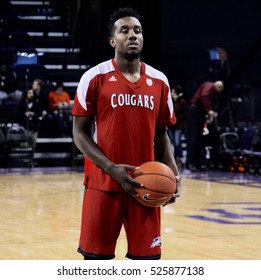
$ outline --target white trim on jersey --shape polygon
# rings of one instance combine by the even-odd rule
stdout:
[[[89,82],[96,76],[100,74],[105,74],[110,72],[115,71],[115,69],[113,65],[112,60],[110,59],[95,66],[86,71],[81,78],[77,88],[77,94],[79,102],[84,109],[87,110],[86,98],[87,92],[89,86]],[[170,112],[170,116],[173,117],[174,112],[174,108],[172,100],[170,88],[167,77],[166,77],[164,73],[154,68],[149,65],[145,64],[145,74],[150,77],[162,80],[167,86],[169,90],[168,95],[168,105]]]
[[[86,98],[87,92],[89,86],[89,82],[96,76],[100,74],[105,74],[111,72],[115,70],[111,60],[110,60],[103,62],[91,68],[85,72],[81,78],[77,88],[77,95],[79,102],[84,109],[87,110]]]
[[[167,78],[166,75],[162,72],[154,68],[149,65],[145,64],[146,65],[145,70],[145,74],[153,78],[160,79],[167,85],[169,90],[168,95],[168,105],[170,112],[171,117],[172,119],[174,112],[174,108],[171,93],[169,83]]]
[[[99,142],[97,140],[97,127],[96,116],[95,116],[92,126],[92,137],[95,143]]]
[[[169,89],[168,96],[168,106],[170,110],[171,119],[173,117],[174,111],[174,107],[173,103],[170,89],[169,85],[168,84]]]

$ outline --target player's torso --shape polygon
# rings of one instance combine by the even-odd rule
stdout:
[[[143,160],[152,155],[153,142],[158,114],[160,110],[162,86],[160,82],[144,75],[135,83],[131,83],[116,71],[98,76],[96,81],[98,88],[96,101],[97,105],[96,123],[97,125],[97,142],[105,154],[109,155],[115,162],[133,164]]]
[[[127,164],[137,166],[147,161],[154,160],[154,139],[156,127],[167,124],[170,118],[170,110],[167,105],[168,101],[168,86],[160,79],[151,77],[143,72],[140,79],[135,83],[130,82],[118,71],[112,65],[112,61],[107,61],[87,72],[80,81],[77,91],[74,107],[73,114],[82,116],[95,115],[95,125],[94,138],[102,152],[114,163]],[[95,165],[92,165],[89,175],[89,187],[111,190],[122,190],[114,180]]]

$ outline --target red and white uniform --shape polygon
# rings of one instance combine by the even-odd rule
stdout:
[[[155,128],[165,127],[176,122],[168,82],[166,76],[161,72],[143,63],[141,77],[136,83],[132,83],[127,80],[120,71],[113,60],[109,60],[98,65],[85,72],[79,83],[76,94],[72,114],[79,116],[90,116],[95,115],[96,119],[93,137],[95,141],[104,154],[113,162],[119,164],[126,164],[138,166],[144,162],[154,160],[154,153],[153,144],[155,133]],[[93,164],[89,176],[89,187],[103,190],[122,191],[122,189],[110,176],[106,174],[98,167]]]
[[[72,112],[76,116],[95,116],[93,138],[106,157],[116,164],[125,164],[138,166],[145,162],[155,160],[154,149],[155,128],[163,128],[176,122],[168,81],[165,75],[161,72],[142,62],[141,75],[140,79],[134,83],[127,80],[119,70],[113,58],[100,64],[86,71],[79,82]],[[146,213],[144,217],[143,213],[135,216],[135,226],[141,227],[146,217],[151,217],[150,222],[146,225],[151,233],[150,239],[142,245],[137,243],[139,236],[137,227],[128,225],[130,231],[127,235],[128,243],[128,255],[133,256],[151,256],[160,254],[160,246],[152,246],[154,240],[158,237],[160,225],[159,208],[151,208],[140,210],[141,206],[130,196],[126,193],[120,185],[100,168],[94,164],[87,164],[85,172],[88,177],[88,188],[83,207],[82,231],[80,241],[80,253],[89,254],[113,255],[117,237],[122,223],[127,220],[119,209],[126,206],[129,198],[136,207],[136,211]],[[113,197],[115,203],[102,203],[101,208],[108,204],[108,213],[106,209],[96,220],[100,219],[104,214],[104,221],[103,226],[108,226],[103,230],[107,233],[100,237],[100,242],[96,239],[100,235],[101,227],[97,224],[97,229],[89,217],[92,211],[97,215],[98,209],[97,190],[104,191],[110,195],[111,191],[115,193]],[[115,233],[110,233],[108,228],[111,223],[115,223],[116,216],[120,221],[113,225]],[[91,227],[95,232],[91,234],[87,229]],[[108,216],[111,210],[112,217]],[[105,194],[100,197],[106,198]],[[115,210],[113,204],[117,205]],[[118,196],[119,201],[115,202]]]

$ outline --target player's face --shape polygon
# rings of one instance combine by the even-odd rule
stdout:
[[[140,24],[139,20],[133,17],[125,17],[118,20],[114,23],[115,29],[113,37],[110,38],[110,42],[113,47],[114,47],[116,52],[124,57],[124,58],[131,59],[139,58],[143,45],[143,37],[141,24]]]

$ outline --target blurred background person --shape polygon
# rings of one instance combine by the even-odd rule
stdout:
[[[224,90],[224,85],[222,81],[217,81],[213,82],[207,81],[202,84],[199,87],[192,98],[190,104],[187,109],[187,147],[186,168],[193,172],[197,170],[205,170],[206,168],[202,154],[203,140],[203,132],[205,123],[207,119],[212,123],[216,115],[215,111],[213,110],[214,106],[214,96]]]
[[[39,124],[40,109],[39,104],[34,98],[34,93],[33,89],[28,89],[24,97],[21,101],[20,104],[20,108],[21,120],[20,125],[27,129],[29,137],[29,142],[30,146],[34,149],[32,150],[35,151],[38,132]]]
[[[71,120],[72,122],[71,115],[71,106],[70,97],[68,93],[63,89],[63,84],[61,83],[56,83],[56,85],[55,89],[49,92],[48,97],[50,109],[52,117],[52,125],[54,130],[52,131],[56,134],[57,133],[56,137],[67,137],[71,135],[71,127],[72,129]]]
[[[185,134],[186,130],[186,110],[187,106],[182,87],[178,85],[178,86],[174,87],[171,89],[172,99],[174,106],[175,113],[177,120],[176,124],[172,125],[173,126],[168,127],[168,134],[173,145],[174,149],[174,153],[177,165],[180,167],[184,166],[183,158],[182,141],[182,136]]]
[[[34,99],[38,104],[40,112],[39,119],[40,119],[39,126],[39,137],[49,137],[49,129],[51,121],[50,108],[49,106],[48,93],[47,91],[43,89],[43,83],[42,79],[36,78],[35,78],[32,83],[32,88],[34,92]]]
[[[52,112],[57,111],[60,109],[66,108],[70,107],[70,97],[68,93],[64,91],[62,83],[56,83],[56,85],[55,89],[50,92],[49,91],[48,97],[50,109]]]

